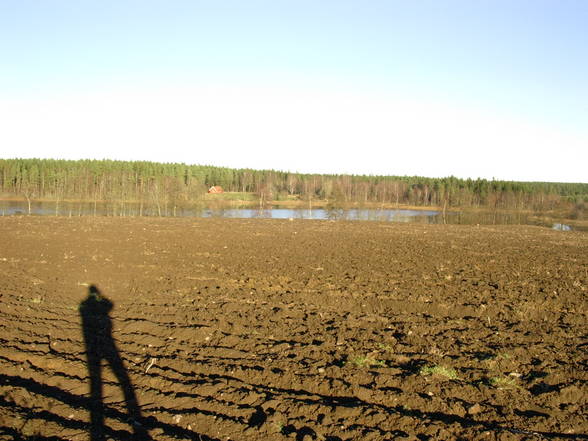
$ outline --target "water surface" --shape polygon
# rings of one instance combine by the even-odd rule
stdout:
[[[159,206],[152,204],[114,202],[108,203],[48,201],[40,202],[32,201],[31,206],[31,215],[88,216],[163,216],[232,218],[295,219],[364,221],[402,222],[406,223],[447,224],[516,225],[540,225],[563,231],[576,229],[562,223],[547,223],[538,221],[537,218],[527,213],[513,212],[447,212],[444,216],[440,211],[432,210],[383,209],[367,208],[340,209],[336,208],[330,209],[286,208],[274,207],[262,209],[254,208],[233,208],[193,206],[182,207]],[[0,201],[0,215],[28,214],[28,204],[24,201]]]

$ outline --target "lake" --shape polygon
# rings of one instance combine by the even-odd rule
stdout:
[[[285,208],[275,207],[263,209],[250,208],[194,207],[172,209],[168,206],[157,209],[153,204],[142,206],[137,203],[123,203],[119,202],[107,203],[79,202],[31,201],[31,215],[92,216],[171,216],[194,217],[289,219],[336,220],[361,221],[376,221],[433,224],[472,224],[541,225],[565,231],[571,230],[570,226],[559,223],[549,223],[538,221],[532,214],[516,212],[470,212],[472,211],[446,212],[445,219],[440,211],[432,210],[384,209],[367,208],[335,209],[318,208],[310,210],[306,208]],[[24,201],[0,201],[0,215],[28,214],[28,204]]]

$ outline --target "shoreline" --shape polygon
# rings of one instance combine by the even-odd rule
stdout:
[[[304,210],[312,209],[335,210],[387,210],[434,211],[443,216],[443,208],[435,205],[423,206],[404,204],[368,202],[364,203],[352,203],[334,204],[327,200],[312,201],[310,208],[308,201],[296,200],[289,200],[273,201],[260,205],[258,201],[239,199],[222,199],[209,196],[205,199],[175,205],[176,210],[203,209],[217,210],[226,209],[257,209],[264,210],[281,209]],[[547,224],[551,222],[567,224],[576,228],[588,229],[588,219],[571,218],[569,214],[554,211],[538,212],[531,210],[495,209],[484,207],[450,207],[445,210],[446,215],[487,216],[522,216],[537,223]],[[152,201],[128,200],[107,200],[59,199],[42,198],[44,199],[31,199],[31,204],[58,204],[62,206],[66,204],[79,204],[103,206],[108,205],[115,207],[126,206],[142,206],[153,211],[157,205]],[[0,197],[0,211],[3,203],[11,203],[24,204],[20,214],[26,215],[27,198],[11,197]],[[167,212],[173,212],[174,206],[168,201]],[[138,214],[130,214],[126,213],[125,216],[142,216]],[[165,208],[166,204],[161,203],[161,208]]]

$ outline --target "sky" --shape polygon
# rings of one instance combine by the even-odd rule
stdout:
[[[584,0],[171,0],[51,0],[0,0],[0,158],[112,159],[169,162],[314,173],[477,178],[528,181],[588,182],[588,1]]]

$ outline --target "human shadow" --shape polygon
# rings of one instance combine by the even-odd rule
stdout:
[[[88,368],[90,379],[90,441],[102,441],[106,440],[104,420],[105,409],[103,396],[102,361],[106,361],[115,375],[123,392],[128,416],[128,422],[132,427],[134,440],[147,440],[151,439],[143,423],[140,408],[131,381],[115,343],[112,333],[112,322],[109,314],[113,307],[113,303],[105,297],[95,285],[90,285],[87,298],[81,302],[79,309],[82,321],[83,333],[85,344]]]

